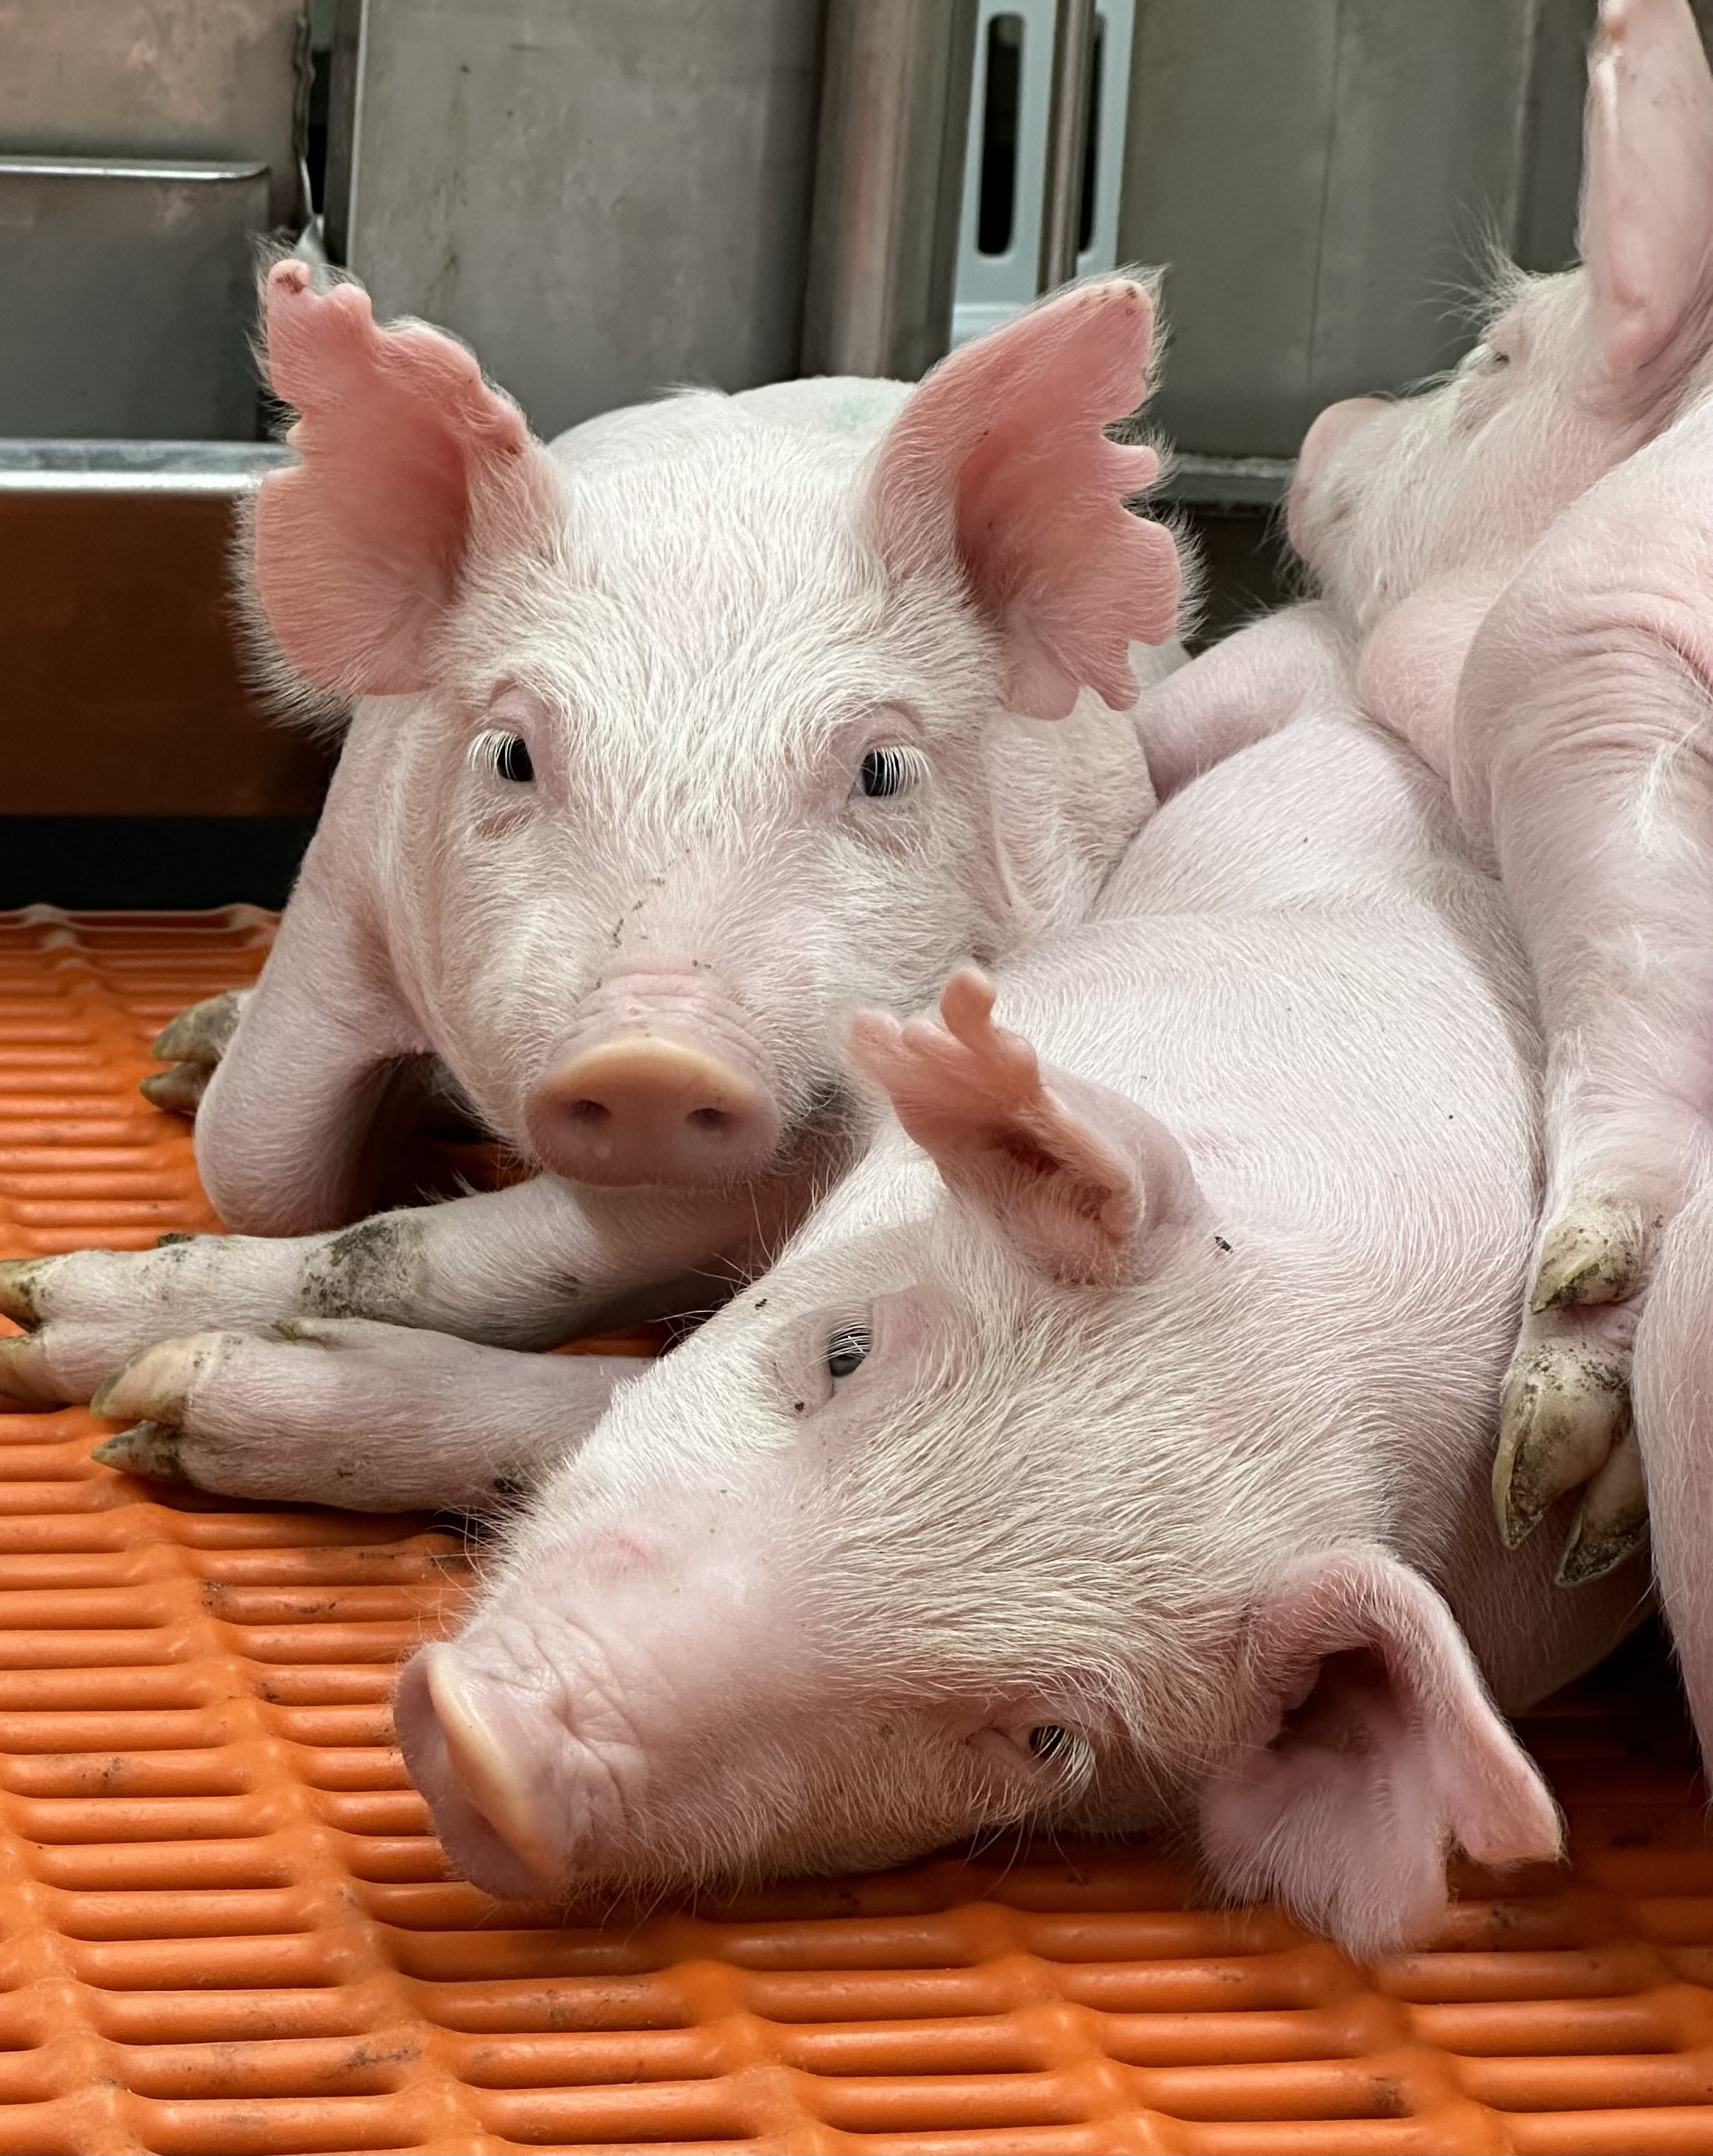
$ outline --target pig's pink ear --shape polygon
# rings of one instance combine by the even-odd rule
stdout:
[[[1146,1276],[1165,1256],[1178,1229],[1202,1217],[1202,1204],[1188,1159],[1174,1137],[1132,1102],[1109,1089],[1055,1074],[1049,1084],[1029,1043],[992,1023],[995,989],[979,972],[965,968],[949,982],[939,1004],[944,1025],[865,1013],[852,1026],[852,1055],[859,1071],[886,1091],[904,1129],[933,1158],[949,1189],[980,1208],[1032,1260],[1058,1278],[1102,1286],[1124,1285]]]
[[[873,534],[888,569],[903,578],[956,562],[976,603],[1000,633],[1007,666],[1006,707],[1040,720],[1065,717],[1086,685],[1114,710],[1128,709],[1139,694],[1127,654],[1131,641],[1162,644],[1175,629],[1183,579],[1170,532],[1123,506],[1157,479],[1160,459],[1151,449],[1110,442],[1103,429],[1134,411],[1147,396],[1154,305],[1143,286],[1120,278],[1069,290],[952,354],[924,378],[884,438],[871,480]]]
[[[1591,281],[1597,326],[1608,372],[1624,384],[1676,344],[1685,367],[1700,355],[1713,336],[1713,79],[1688,0],[1602,0],[1599,37],[1590,59],[1580,244]]]
[[[1201,1844],[1217,1885],[1235,1900],[1275,1899],[1359,1958],[1369,1958],[1421,1938],[1445,1912],[1447,1853],[1454,1842],[1484,1865],[1553,1860],[1561,1853],[1560,1817],[1543,1781],[1490,1701],[1461,1633],[1443,1601],[1418,1575],[1373,1545],[1327,1553],[1291,1568],[1254,1618],[1247,1660],[1258,1684],[1256,1727],[1205,1791],[1200,1823]]]
[[[301,461],[263,481],[254,515],[255,581],[264,613],[285,655],[307,682],[342,695],[399,693],[424,688],[432,680],[436,634],[477,550],[484,542],[543,548],[552,542],[552,475],[517,406],[485,382],[473,355],[450,338],[422,325],[378,328],[367,293],[349,282],[316,290],[307,264],[291,259],[275,266],[266,288],[266,360],[272,389],[300,415],[287,438]]]

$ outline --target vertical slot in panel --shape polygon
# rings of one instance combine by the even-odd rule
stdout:
[[[976,54],[958,255],[953,341],[957,345],[1005,321],[1036,297],[1056,8],[1053,0],[979,0]],[[1090,116],[1079,230],[1078,275],[1095,274],[1114,267],[1135,0],[1103,0],[1096,10],[1090,89]]]

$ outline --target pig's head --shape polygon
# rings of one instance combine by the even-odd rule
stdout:
[[[1392,608],[1441,579],[1468,577],[1496,589],[1569,502],[1663,427],[1707,379],[1713,346],[1713,80],[1687,0],[1602,0],[1599,37],[1591,56],[1578,270],[1546,277],[1511,272],[1502,280],[1485,332],[1448,381],[1404,400],[1358,399],[1330,407],[1309,430],[1295,475],[1288,516],[1292,542],[1357,633],[1366,637]]]
[[[1135,700],[1130,644],[1167,640],[1177,618],[1181,567],[1172,536],[1124,505],[1158,475],[1155,452],[1110,441],[1104,429],[1145,397],[1154,313],[1148,290],[1125,279],[1075,289],[952,357],[899,403],[879,442],[699,393],[603,423],[549,454],[460,346],[422,325],[378,329],[359,287],[314,288],[302,264],[277,267],[267,297],[272,383],[296,411],[297,465],[263,484],[255,517],[255,583],[268,630],[300,680],[361,702],[333,804],[358,884],[349,911],[383,946],[390,988],[486,1120],[529,1158],[572,1178],[606,1183],[727,1183],[776,1163],[841,1100],[840,1036],[856,1007],[910,1008],[962,957],[995,952],[1085,904],[1152,802],[1125,711]]]
[[[1443,1905],[1447,1845],[1497,1863],[1557,1851],[1552,1803],[1489,1701],[1449,1612],[1424,1580],[1368,1538],[1382,1508],[1330,1390],[1284,1382],[1276,1342],[1303,1318],[1252,1239],[1209,1211],[1177,1141],[1124,1096],[1041,1070],[1027,1043],[993,1026],[987,984],[965,973],[943,998],[945,1025],[860,1020],[859,1056],[921,1148],[922,1208],[898,1224],[898,1189],[861,1169],[770,1274],[617,1396],[600,1428],[543,1493],[459,1640],[423,1650],[402,1678],[396,1712],[407,1758],[455,1860],[496,1892],[650,1893],[806,1870],[874,1866],[997,1827],[1109,1830],[1188,1815],[1218,1887],[1236,1897],[1274,1895],[1359,1953],[1381,1950],[1428,1925]]]

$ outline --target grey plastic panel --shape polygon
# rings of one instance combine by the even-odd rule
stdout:
[[[295,57],[302,0],[0,0],[0,152],[130,158],[175,157],[263,164],[271,171],[271,196],[266,223],[287,223],[297,206],[298,177],[293,135],[296,80]]]
[[[793,373],[799,353],[816,101],[820,0],[342,0],[335,65],[327,215],[329,246],[371,286],[381,315],[419,314],[463,335],[545,434],[674,382],[700,382],[733,389]]]
[[[9,333],[0,340],[0,435],[18,436],[244,438],[256,434],[257,388],[247,341],[253,310],[252,234],[266,225],[268,174],[262,165],[136,162],[0,157],[0,292],[4,292]]]
[[[1121,258],[1166,263],[1173,346],[1158,418],[1185,449],[1217,455],[1292,455],[1313,413],[1334,397],[1404,385],[1453,362],[1466,341],[1463,301],[1482,264],[1487,234],[1533,258],[1561,257],[1573,221],[1584,0],[1147,0],[1138,13],[1120,234]]]

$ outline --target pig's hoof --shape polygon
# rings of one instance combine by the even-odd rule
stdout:
[[[1557,1584],[1566,1588],[1586,1584],[1606,1576],[1644,1546],[1648,1535],[1648,1506],[1640,1450],[1633,1429],[1627,1427],[1590,1484],[1579,1507],[1557,1571]]]
[[[154,1040],[151,1052],[157,1061],[195,1063],[210,1068],[219,1062],[235,1031],[245,998],[245,991],[228,991],[189,1007],[168,1023]]]
[[[1508,1372],[1501,1399],[1500,1443],[1493,1472],[1493,1493],[1500,1532],[1507,1547],[1518,1547],[1560,1497],[1597,1474],[1628,1426],[1628,1353],[1562,1339],[1522,1347]]]
[[[90,1412],[100,1418],[117,1420],[135,1417],[149,1423],[176,1425],[182,1420],[191,1391],[226,1345],[230,1336],[215,1333],[163,1340],[136,1353],[96,1391],[90,1403]]]
[[[39,1412],[63,1404],[61,1397],[47,1368],[39,1337],[28,1334],[0,1340],[0,1409]]]
[[[1638,1285],[1646,1250],[1648,1224],[1636,1207],[1602,1199],[1580,1204],[1560,1217],[1546,1235],[1529,1306],[1537,1315],[1556,1307],[1608,1304],[1625,1300]]]
[[[35,1296],[35,1284],[43,1268],[52,1260],[38,1259],[0,1261],[0,1315],[26,1328],[33,1328],[41,1319]]]
[[[151,1104],[167,1111],[193,1116],[213,1075],[213,1067],[182,1061],[163,1071],[152,1074],[140,1081],[139,1090]]]
[[[228,991],[190,1007],[171,1021],[155,1039],[151,1052],[156,1059],[172,1065],[169,1070],[151,1075],[141,1081],[140,1090],[153,1106],[171,1111],[193,1116],[214,1070],[236,1030],[248,991]]]
[[[93,1449],[92,1459],[107,1466],[141,1479],[172,1481],[185,1481],[181,1466],[181,1434],[176,1430],[157,1421],[144,1419],[116,1434]]]

